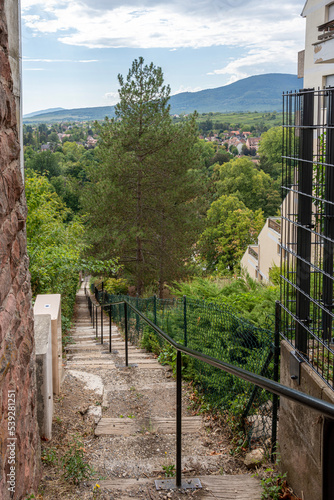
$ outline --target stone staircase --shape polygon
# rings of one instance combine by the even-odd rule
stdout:
[[[102,405],[89,407],[88,413],[96,418],[95,439],[89,445],[91,465],[106,479],[99,481],[100,490],[110,494],[110,499],[131,499],[181,498],[185,495],[201,498],[232,500],[261,500],[261,490],[259,481],[248,474],[228,474],[230,461],[228,441],[216,431],[214,433],[202,416],[193,416],[187,408],[189,404],[187,393],[183,390],[182,445],[182,459],[183,479],[198,478],[203,486],[201,490],[156,491],[154,479],[165,479],[164,472],[172,471],[175,464],[176,400],[176,384],[168,367],[160,365],[152,354],[129,344],[129,367],[125,367],[125,346],[124,341],[116,326],[112,325],[112,353],[109,353],[109,328],[106,314],[103,344],[93,328],[90,320],[84,288],[77,293],[77,318],[72,334],[74,343],[68,346],[66,373],[84,382],[86,387],[102,398]]]

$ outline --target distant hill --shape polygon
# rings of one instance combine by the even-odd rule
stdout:
[[[213,112],[282,111],[282,92],[302,88],[302,80],[298,79],[296,75],[276,73],[269,74],[252,76],[222,87],[194,92],[186,92],[170,96],[171,114],[189,114],[196,110],[200,113]],[[56,111],[47,110],[24,116],[22,120],[26,123],[43,122],[78,121],[103,120],[106,116],[110,118],[114,116],[114,106],[98,107],[71,109],[63,109]]]
[[[114,106],[108,106],[106,107],[93,107],[85,108],[67,109],[63,109],[59,111],[53,112],[49,112],[41,113],[30,118],[26,116],[23,116],[23,123],[33,123],[42,122],[49,123],[53,122],[70,121],[82,121],[103,120],[106,116],[113,117],[114,115]]]
[[[58,107],[56,108],[50,108],[45,110],[33,112],[28,114],[24,115],[24,118],[29,118],[37,116],[48,113],[56,112],[57,111],[64,110],[64,108]]]
[[[298,79],[296,75],[286,74],[274,73],[269,74],[253,76],[243,79],[229,85],[213,89],[209,89],[191,93],[190,92],[182,93],[172,96],[170,101],[172,114],[190,113],[195,110],[200,113],[213,112],[282,111],[282,95],[283,91],[295,90],[297,88],[302,88],[302,81]]]

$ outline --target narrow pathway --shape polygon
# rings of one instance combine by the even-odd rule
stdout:
[[[110,493],[110,499],[145,499],[182,498],[186,495],[204,499],[245,500],[261,500],[261,488],[258,480],[249,474],[229,475],[232,468],[228,442],[219,432],[214,433],[208,423],[200,416],[193,416],[189,410],[189,401],[185,393],[183,397],[182,448],[182,466],[184,479],[197,477],[204,488],[197,491],[186,490],[177,492],[156,490],[154,479],[164,479],[164,471],[172,471],[175,466],[176,396],[176,385],[169,367],[160,365],[153,355],[129,344],[129,368],[124,367],[125,349],[124,340],[116,327],[112,325],[112,354],[109,353],[109,331],[106,320],[103,345],[97,337],[90,321],[86,298],[82,287],[77,296],[77,319],[72,334],[74,342],[68,349],[66,369],[70,375],[84,382],[88,388],[103,396],[102,405],[92,407],[87,411],[96,418],[95,438],[90,446],[91,465],[106,479],[98,482],[102,490]]]

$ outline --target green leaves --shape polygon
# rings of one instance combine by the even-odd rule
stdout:
[[[225,195],[234,194],[250,209],[254,211],[260,208],[263,210],[265,218],[275,214],[281,202],[280,194],[276,188],[276,185],[272,178],[261,170],[258,170],[250,159],[244,157],[235,159],[216,168],[215,173],[217,180],[217,191],[219,195]]]
[[[254,212],[245,206],[243,202],[239,200],[236,195],[224,195],[214,202],[213,202],[207,214],[206,228],[200,237],[198,245],[207,270],[224,272],[226,269],[233,270],[239,267],[240,260],[248,245],[256,243],[258,235],[264,224],[263,214],[261,209]]]

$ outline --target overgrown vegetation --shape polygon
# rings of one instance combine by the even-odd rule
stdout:
[[[83,222],[77,217],[66,223],[67,218],[70,211],[55,192],[46,177],[33,173],[26,172],[26,194],[28,207],[27,230],[27,242],[30,265],[31,280],[33,296],[40,294],[62,294],[62,322],[64,334],[69,328],[72,316],[76,293],[79,281],[79,270],[81,253],[84,247],[82,241],[84,230]]]
[[[75,484],[77,484],[81,481],[85,479],[92,479],[95,473],[93,469],[88,463],[85,458],[84,453],[84,449],[83,444],[78,437],[74,437],[67,450],[63,456],[61,460],[61,464],[63,468],[63,474],[66,480]]]
[[[93,258],[84,259],[83,254],[87,247],[84,238],[85,227],[83,218],[78,215],[73,215],[71,210],[58,195],[45,175],[41,175],[28,170],[26,174],[25,188],[28,208],[27,227],[27,246],[30,263],[31,285],[34,299],[38,294],[61,294],[62,325],[64,345],[70,339],[66,333],[70,330],[76,293],[79,283],[79,272],[97,272],[106,274],[115,273],[118,268],[116,260],[100,261]]]

